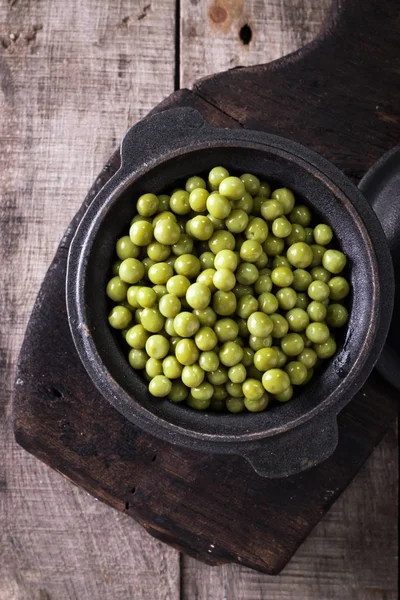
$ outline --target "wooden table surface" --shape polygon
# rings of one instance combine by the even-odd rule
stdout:
[[[349,488],[313,532],[281,575],[273,578],[233,565],[213,568],[195,561],[151,538],[138,524],[92,498],[15,445],[11,431],[11,394],[15,364],[29,314],[42,279],[63,232],[103,164],[113,152],[125,130],[176,88],[190,87],[197,78],[236,66],[268,62],[305,44],[317,34],[329,8],[330,0],[83,0],[0,0],[0,261],[2,277],[0,295],[0,600],[279,600],[395,600],[397,596],[397,552],[398,450],[394,426]]]

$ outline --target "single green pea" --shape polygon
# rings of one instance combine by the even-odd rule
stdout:
[[[273,257],[282,253],[285,247],[284,240],[276,237],[270,234],[263,244],[263,248],[266,253],[269,257]]]
[[[270,369],[277,367],[278,363],[278,354],[276,350],[271,347],[266,348],[262,348],[255,352],[253,361],[254,365],[259,371],[263,372]]]
[[[139,306],[143,308],[148,307],[153,307],[156,302],[157,298],[156,294],[152,288],[143,286],[138,289],[136,295],[136,299]]]
[[[290,268],[281,266],[273,269],[271,275],[271,279],[274,284],[279,287],[287,287],[291,285],[293,280],[293,273]]]
[[[165,211],[160,212],[153,217],[152,224],[154,228],[158,221],[165,219],[169,219],[175,222],[177,222],[177,216],[169,210],[168,211],[169,205],[168,203],[168,207]]]
[[[270,335],[273,329],[273,323],[268,315],[260,311],[256,311],[248,317],[247,324],[248,329],[251,335],[254,335],[258,337],[265,337]]]
[[[223,291],[219,290],[213,294],[212,306],[213,310],[219,315],[224,316],[229,316],[235,312],[237,306],[237,302],[235,294],[231,291]]]
[[[236,321],[232,319],[228,318],[224,318],[217,321],[214,326],[214,332],[213,332],[216,337],[215,339],[220,342],[235,341],[239,334],[239,327]]]
[[[247,368],[247,373],[249,378],[254,379],[261,382],[263,373],[257,369],[254,365],[252,365]]]
[[[207,373],[207,380],[215,386],[225,384],[228,380],[228,371],[224,366],[220,365],[215,369]]]
[[[200,327],[200,323],[197,317],[191,312],[184,311],[175,316],[174,321],[174,328],[178,336],[183,337],[192,337],[197,332]]]
[[[261,397],[261,398],[255,400],[247,398],[244,399],[244,403],[246,408],[249,412],[260,412],[264,411],[267,407],[269,403],[269,397],[267,393],[264,393]]]
[[[132,312],[127,308],[123,306],[118,305],[113,307],[108,317],[109,324],[115,329],[126,329],[130,324],[132,320]]]
[[[258,301],[258,306],[260,311],[268,315],[275,313],[278,309],[279,305],[278,298],[273,294],[269,292],[264,292],[259,296]],[[283,289],[289,289],[288,287]],[[279,292],[283,290],[279,290]]]
[[[277,255],[272,261],[272,268],[275,269],[275,268],[283,266],[288,268],[291,269],[291,265],[290,264],[285,256],[281,256]]]
[[[263,348],[266,348],[272,346],[272,337],[271,335],[264,337],[262,337],[251,335],[250,334],[248,342],[251,349],[255,352]]]
[[[224,196],[230,200],[238,200],[244,195],[245,191],[245,186],[243,182],[237,177],[230,176],[223,179],[219,185],[219,193]]]
[[[172,251],[175,256],[179,256],[185,254],[191,254],[193,251],[193,239],[189,235],[185,234],[181,234],[179,241],[172,245]],[[169,248],[167,245],[163,247]],[[163,260],[162,258],[158,260]]]
[[[210,269],[214,269],[214,259],[215,257],[213,253],[209,251],[207,251],[200,254],[199,259],[201,267],[201,269],[205,270]]]
[[[220,360],[218,354],[214,351],[203,351],[200,355],[199,360],[199,364],[202,369],[207,373],[214,372],[219,368]]]
[[[152,333],[156,333],[160,332],[164,325],[165,319],[157,308],[152,307],[150,308],[143,308],[140,316],[141,320],[141,323],[146,330]]]
[[[199,365],[195,363],[195,364],[184,366],[181,375],[182,381],[187,387],[192,388],[200,386],[203,381],[205,376],[205,372]]]
[[[253,264],[248,262],[241,263],[236,271],[236,278],[238,282],[243,285],[251,285],[257,281],[259,274],[257,267]]]
[[[162,362],[159,360],[155,358],[149,358],[146,362],[145,367],[146,373],[151,379],[158,375],[162,375],[163,373]]]
[[[201,326],[213,327],[217,319],[217,315],[213,309],[209,306],[205,309],[199,310],[197,309],[192,312],[198,319]]]
[[[249,285],[244,285],[237,283],[233,289],[234,290],[232,290],[236,298],[239,299],[246,295],[253,295],[254,291],[254,290],[253,286]]]
[[[122,261],[121,260],[117,260],[113,262],[111,272],[112,276],[118,276],[119,274],[119,268]]]
[[[154,236],[157,241],[162,244],[171,246],[177,243],[180,237],[181,233],[180,227],[176,222],[169,218],[159,220],[155,225],[154,230]]]
[[[190,193],[194,190],[199,189],[206,189],[207,185],[203,178],[202,178],[198,176],[193,176],[187,179],[185,186],[185,190]]]
[[[149,217],[155,214],[159,209],[159,202],[158,197],[154,194],[150,193],[146,193],[139,197],[137,202],[136,207],[138,214],[144,217]]]
[[[146,257],[142,260],[143,268],[144,266],[145,276],[147,277],[150,267],[156,264],[156,261],[153,260],[148,257]]]
[[[134,258],[128,258],[123,260],[120,266],[119,271],[119,276],[121,280],[127,283],[133,284],[138,282],[144,277],[145,273],[145,269],[143,264],[138,260]]]
[[[331,227],[325,224],[319,224],[314,228],[313,232],[313,236],[316,243],[317,244],[324,246],[328,245],[332,240],[333,234]]]
[[[184,338],[182,338],[176,335],[176,331],[175,334],[171,337],[169,341],[170,343],[171,352],[176,352],[176,347],[179,341]],[[167,319],[167,321],[172,321],[172,325],[173,323],[173,319]]]
[[[148,333],[141,324],[137,324],[132,327],[128,330],[126,334],[125,339],[129,346],[136,349],[144,349],[147,339],[148,341],[149,335]]]
[[[174,319],[174,317],[169,317],[165,319],[164,327],[165,331],[169,336],[176,337],[176,332],[173,325]]]
[[[308,339],[314,344],[323,344],[329,339],[330,333],[328,326],[324,323],[317,322],[313,322],[308,325],[305,332]]]
[[[238,209],[234,209],[236,210],[232,210],[228,217],[225,220],[225,224],[227,229],[231,232],[236,234],[241,232],[245,230],[248,224],[248,215],[245,211]]]
[[[254,202],[252,197],[249,193],[245,192],[243,196],[238,200],[234,201],[231,202],[232,208],[233,209],[238,209],[242,210],[249,215],[253,214],[253,206]]]
[[[229,291],[233,289],[236,283],[236,278],[234,274],[231,270],[227,269],[218,269],[213,276],[213,284],[216,289],[224,291]]]
[[[240,257],[243,261],[251,263],[255,263],[259,259],[263,252],[263,249],[259,241],[252,240],[247,240],[240,246]]]
[[[158,397],[164,397],[169,395],[172,388],[172,384],[170,380],[166,376],[162,375],[157,375],[150,381],[149,386],[149,391],[153,396]]]
[[[223,344],[220,350],[219,355],[220,362],[225,366],[231,367],[241,362],[243,355],[243,351],[239,344],[235,342],[229,341]]]
[[[183,367],[176,358],[176,357],[171,355],[165,357],[162,363],[163,373],[169,379],[176,379],[180,377],[182,372]]]
[[[306,310],[308,305],[310,302],[310,300],[307,294],[303,293],[297,293],[297,295],[295,307],[297,308],[301,308],[305,310]]]
[[[275,395],[275,399],[280,402],[285,402],[289,401],[292,398],[293,394],[293,389],[291,385],[285,390],[286,391],[276,394]]]
[[[173,270],[175,265],[176,259],[177,257],[174,255],[170,255],[165,261]]]
[[[200,187],[194,189],[190,192],[189,199],[189,204],[192,210],[196,212],[204,212],[206,209],[206,205],[209,194],[207,190]]]
[[[242,383],[245,381],[247,373],[245,366],[243,364],[239,363],[229,368],[228,372],[228,376],[231,382],[236,383]]]
[[[217,385],[212,387],[214,387],[213,399],[220,400],[218,401],[224,400],[226,399],[228,395],[225,385]],[[222,407],[225,408],[225,402]]]
[[[268,257],[264,250],[263,250],[259,258],[254,262],[255,266],[259,269],[259,271],[266,267],[268,263]]]
[[[169,279],[173,276],[173,268],[166,262],[159,262],[152,265],[149,269],[147,275],[149,279],[152,283],[157,285],[166,284]]]
[[[227,391],[228,396],[230,396],[236,398],[243,398],[242,385],[241,383],[234,383],[230,381],[228,381],[225,386]]]
[[[111,280],[110,279],[107,285],[106,292],[108,297],[115,302],[123,302],[127,297],[127,293],[130,286],[118,276],[114,276]]]
[[[269,315],[269,316],[273,323],[272,337],[277,338],[282,338],[288,333],[289,325],[285,317],[277,313]]]
[[[307,307],[307,312],[311,320],[316,322],[320,322],[324,321],[327,314],[327,310],[325,306],[320,302],[313,300]]]
[[[314,280],[309,286],[307,291],[310,298],[319,302],[321,302],[328,299],[330,294],[330,289],[328,285],[322,281],[318,280]]]
[[[177,274],[183,275],[189,279],[195,277],[199,274],[200,270],[200,263],[199,259],[195,256],[191,254],[183,254],[185,255],[178,256],[175,261],[174,268]]]
[[[214,393],[214,386],[208,382],[204,382],[198,386],[191,389],[191,398],[204,403],[208,402],[209,403]],[[208,409],[209,404],[208,403],[207,407]],[[203,410],[203,404],[202,407]],[[190,405],[189,401],[188,402]]]
[[[259,216],[261,213],[261,206],[265,200],[265,198],[258,195],[253,198],[253,215]]]
[[[196,363],[199,358],[199,352],[197,347],[194,341],[187,338],[183,338],[178,341],[175,347],[175,355],[180,364],[187,366]]]
[[[175,275],[168,280],[166,284],[166,288],[169,294],[175,295],[179,298],[186,296],[186,292],[190,285],[190,281],[186,276],[182,275]]]
[[[313,258],[313,254],[312,250],[310,246],[304,242],[297,242],[290,246],[287,251],[287,259],[295,268],[299,268],[304,269],[309,266],[312,262]]]
[[[276,298],[280,308],[284,310],[289,310],[295,307],[297,299],[297,295],[293,288],[289,287],[284,287],[279,289],[276,294]]]
[[[310,321],[310,317],[308,313],[304,310],[300,308],[293,308],[286,313],[286,318],[289,324],[289,330],[296,332],[300,332],[306,329]]]
[[[131,286],[128,288],[127,295],[127,300],[129,304],[132,308],[139,308],[139,305],[136,299],[136,295],[141,286]]]
[[[262,377],[262,384],[266,391],[270,393],[275,394],[281,393],[285,391],[289,388],[290,384],[290,380],[288,374],[284,371],[280,369],[274,368],[265,372]]]
[[[189,389],[180,381],[173,381],[171,386],[171,390],[169,394],[168,393],[168,398],[171,402],[176,403],[182,402],[188,397],[189,393]]]
[[[146,342],[145,348],[147,353],[149,357],[158,359],[159,360],[163,358],[168,354],[169,348],[169,342],[163,335],[159,334],[157,335],[153,335],[148,338]]]
[[[262,244],[265,242],[268,236],[268,226],[266,222],[262,219],[258,217],[255,217],[250,220],[245,230],[245,235],[248,240],[256,241]]]
[[[246,399],[253,400],[259,400],[264,394],[264,389],[262,383],[256,379],[250,378],[243,382],[242,389],[243,395]]]
[[[285,366],[285,370],[289,377],[291,385],[302,385],[306,381],[308,373],[306,366],[302,362],[298,361],[292,361]]]
[[[322,263],[323,257],[326,251],[326,247],[315,244],[310,245],[313,255],[313,259],[310,265],[311,268],[313,268],[321,265]]]
[[[116,245],[116,251],[118,258],[122,261],[128,258],[136,258],[139,256],[140,248],[135,244],[134,244],[129,236],[123,236],[117,240]]]
[[[290,246],[297,242],[306,242],[306,234],[305,229],[301,225],[296,223],[292,223],[292,227],[290,235],[286,237],[285,242],[288,246]]]
[[[209,172],[208,179],[209,183],[213,186],[219,186],[223,180],[229,177],[229,172],[223,167],[217,166],[219,167],[215,167]]]
[[[298,355],[297,360],[303,364],[304,364],[307,369],[311,369],[312,368],[316,365],[317,359],[318,358],[316,352],[311,348],[304,348],[304,350]]]
[[[325,282],[323,283],[327,283],[329,282],[331,278],[331,274],[322,266],[312,267],[311,272],[312,278],[315,280],[319,280]]]
[[[162,212],[170,210],[169,209],[169,202],[170,196],[165,194],[160,194],[162,195],[158,195],[158,210]]]
[[[191,308],[196,309],[205,309],[209,304],[211,300],[211,293],[209,288],[205,283],[196,282],[191,284],[186,293],[186,300]]]
[[[314,343],[313,347],[319,359],[324,359],[331,358],[335,354],[337,347],[335,340],[330,336],[326,341],[322,343]]]
[[[140,324],[141,324],[141,316],[144,309],[143,308],[139,308],[135,310],[134,315],[134,319],[135,323]],[[131,309],[132,311],[132,306]]]
[[[254,312],[258,310],[258,301],[254,296],[250,295],[246,295],[239,298],[237,305],[237,314],[242,318],[247,320],[250,315]]]
[[[228,411],[235,414],[240,413],[245,411],[245,407],[244,400],[245,399],[241,398],[228,397],[225,401],[225,405]]]
[[[198,348],[202,351],[210,351],[214,349],[218,341],[217,332],[209,327],[201,327],[195,336],[195,343]]]
[[[350,287],[348,282],[344,277],[338,276],[333,278],[329,280],[328,284],[330,291],[330,299],[336,301],[343,300],[348,295],[350,291]]]
[[[148,358],[148,356],[144,349],[139,349],[131,348],[128,355],[128,361],[131,367],[137,370],[145,369]]]
[[[159,301],[159,310],[162,315],[167,318],[171,319],[177,316],[181,309],[181,303],[178,297],[174,294],[165,294]]]
[[[288,356],[296,356],[301,353],[304,349],[304,342],[300,334],[296,333],[289,333],[282,338],[281,343],[281,347],[284,353]]]
[[[230,202],[228,198],[220,194],[212,194],[207,197],[206,208],[211,216],[217,219],[225,219],[231,213],[232,207]]]
[[[134,222],[131,226],[129,232],[129,236],[132,242],[137,246],[148,246],[152,240],[153,236],[153,228],[152,224],[142,219]]]
[[[240,176],[240,178],[244,185],[247,192],[253,196],[255,196],[258,194],[260,187],[260,180],[254,175],[249,173],[245,173]]]
[[[210,410],[214,412],[221,412],[225,410],[225,398],[217,398],[214,392],[214,395],[210,402]]]
[[[261,214],[264,219],[268,221],[272,221],[278,218],[284,214],[284,208],[283,204],[278,201],[279,200],[270,199],[264,201],[261,205]]]
[[[307,290],[313,279],[310,273],[304,269],[295,269],[293,272],[293,280],[292,285],[293,289],[299,292],[303,292]]]
[[[169,202],[171,210],[176,214],[180,215],[184,215],[189,213],[191,209],[189,201],[189,193],[185,190],[177,190],[171,196]]]
[[[269,198],[271,194],[271,187],[269,183],[265,181],[261,181],[260,186],[258,193],[258,195],[264,198]]]
[[[202,215],[198,215],[192,219],[188,222],[189,230],[190,235],[197,240],[205,241],[210,239],[214,232],[214,227],[211,221],[207,217]]]
[[[208,242],[209,249],[215,254],[222,250],[228,249],[229,250],[234,250],[235,246],[235,238],[231,232],[223,230],[219,231],[216,231],[211,237]]]
[[[145,222],[151,224],[152,224],[152,219],[149,217],[142,217],[141,215],[137,214],[136,214],[134,218],[130,221],[130,226],[134,223],[139,221],[141,222]]]
[[[246,347],[243,347],[243,354],[242,363],[246,368],[253,364],[254,355],[254,351],[250,348]]]
[[[158,262],[166,260],[170,256],[171,252],[171,247],[157,242],[153,242],[147,246],[147,254],[149,258],[153,260]]]
[[[305,230],[306,238],[304,241],[308,244],[310,245],[314,243],[313,229],[310,227],[306,227]]]
[[[292,191],[287,188],[280,188],[273,191],[270,197],[279,201],[283,206],[285,216],[290,213],[293,209],[295,204],[295,199]]]
[[[281,238],[286,238],[291,234],[292,228],[291,224],[286,217],[282,216],[275,219],[272,224],[272,232],[276,237]]]
[[[336,275],[338,274],[345,268],[347,260],[345,255],[341,251],[335,250],[326,250],[323,256],[322,261],[323,266],[330,272]]]
[[[332,327],[337,328],[341,327],[345,325],[348,319],[348,312],[346,308],[341,304],[330,304],[327,309],[326,316],[326,320],[329,326]]]
[[[310,210],[307,206],[303,205],[296,205],[293,209],[289,215],[289,219],[292,223],[301,225],[302,227],[306,227],[310,224],[312,216]]]

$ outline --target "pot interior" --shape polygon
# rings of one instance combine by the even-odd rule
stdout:
[[[377,311],[375,299],[377,294],[375,254],[364,224],[350,200],[331,180],[312,165],[286,152],[255,145],[247,147],[231,144],[197,148],[163,160],[134,179],[119,198],[115,198],[101,212],[91,238],[84,290],[88,326],[98,355],[112,379],[120,386],[123,398],[114,398],[112,403],[130,402],[132,406],[136,403],[153,415],[180,428],[210,435],[243,435],[276,430],[314,409],[326,407],[334,402],[340,394],[351,393],[351,387],[363,365],[363,357],[374,341]],[[105,293],[117,238],[126,233],[135,211],[136,198],[144,192],[167,193],[187,177],[195,174],[204,175],[214,166],[222,164],[233,174],[250,172],[278,187],[287,186],[293,190],[298,200],[310,206],[314,216],[318,216],[332,227],[338,244],[348,257],[346,276],[351,282],[352,292],[347,302],[350,318],[344,334],[338,338],[338,351],[304,388],[297,387],[294,399],[258,414],[244,413],[239,415],[197,412],[183,405],[176,405],[166,400],[151,398],[145,380],[130,367],[120,334],[111,330],[107,321],[109,306]],[[135,410],[131,410],[133,422]]]

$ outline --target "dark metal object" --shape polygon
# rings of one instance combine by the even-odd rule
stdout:
[[[378,217],[387,238],[393,261],[395,273],[400,273],[400,147],[396,147],[387,153],[370,168],[359,184],[359,188],[370,203]],[[377,370],[400,392],[400,338],[399,334],[400,328],[400,316],[398,310],[393,313],[391,326],[387,340],[376,366]],[[396,277],[395,284],[395,306],[400,307],[400,280]]]
[[[99,193],[82,219],[71,245],[67,272],[67,305],[71,330],[79,354],[90,376],[105,398],[127,418],[149,432],[168,441],[204,451],[243,455],[259,474],[268,477],[283,477],[314,466],[332,454],[337,444],[337,415],[365,382],[380,354],[389,328],[393,304],[393,278],[389,248],[378,220],[361,194],[345,176],[329,162],[306,148],[288,140],[254,131],[216,129],[207,124],[197,111],[190,109],[174,109],[151,117],[134,126],[126,135],[121,145],[122,167]],[[286,184],[302,197],[331,224],[351,264],[350,277],[353,291],[347,333],[335,358],[297,397],[295,401],[256,415],[223,415],[198,413],[187,408],[151,398],[144,382],[129,366],[121,348],[106,321],[107,304],[104,291],[116,240],[132,217],[134,197],[149,190],[160,192],[173,186],[178,181],[222,163],[235,172],[255,172],[276,183]]]

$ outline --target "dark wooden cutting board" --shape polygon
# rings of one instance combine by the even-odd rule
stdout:
[[[278,573],[361,467],[398,413],[400,396],[374,372],[364,387],[339,416],[340,443],[332,458],[308,472],[282,480],[266,480],[256,475],[245,459],[196,453],[155,439],[128,422],[103,399],[86,374],[75,351],[68,326],[64,296],[66,262],[70,241],[84,210],[120,164],[118,151],[104,168],[65,235],[43,283],[30,320],[19,360],[14,399],[14,424],[16,439],[23,447],[99,499],[128,514],[143,525],[150,534],[210,564],[237,562],[270,574]],[[222,127],[245,127],[275,133],[296,140],[323,154],[356,182],[383,153],[400,142],[400,9],[396,0],[347,0],[343,6],[335,5],[325,31],[311,45],[274,63],[228,71],[198,82],[192,91],[180,90],[153,110],[160,111],[173,106],[191,106],[198,109],[211,124]]]

